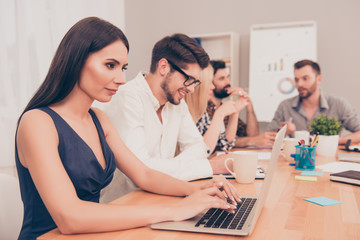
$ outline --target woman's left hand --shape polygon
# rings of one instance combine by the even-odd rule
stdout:
[[[215,186],[216,187],[225,194],[231,200],[232,204],[237,205],[237,202],[241,202],[240,196],[239,195],[235,187],[222,175],[218,175],[216,176],[215,176],[210,180],[201,186],[201,190],[202,189],[210,188]]]

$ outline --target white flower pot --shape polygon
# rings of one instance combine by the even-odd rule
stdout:
[[[319,135],[318,143],[317,146],[316,150],[316,154],[320,156],[335,156],[337,151],[339,139],[339,135],[335,135],[329,136]]]

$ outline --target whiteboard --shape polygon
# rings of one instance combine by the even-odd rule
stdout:
[[[293,64],[298,61],[304,59],[308,59],[316,61],[317,54],[317,31],[316,22],[312,21],[297,22],[270,24],[262,24],[252,25],[250,29],[250,47],[249,92],[258,120],[267,122],[271,121],[280,102],[290,97],[296,96],[298,93],[295,87],[293,76]]]

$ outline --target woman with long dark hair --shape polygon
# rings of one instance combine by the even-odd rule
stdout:
[[[125,83],[123,72],[127,67],[128,42],[122,31],[110,23],[95,17],[90,17],[79,21],[67,33],[58,47],[45,80],[32,98],[19,119],[16,137],[16,162],[20,183],[22,199],[24,203],[24,220],[19,239],[35,239],[40,235],[56,227],[64,234],[98,232],[127,229],[167,220],[181,220],[192,217],[205,209],[213,207],[233,210],[235,206],[226,202],[223,194],[220,190],[224,189],[228,198],[240,200],[233,186],[222,177],[214,178],[202,186],[196,184],[178,180],[147,167],[130,152],[118,135],[116,129],[102,111],[91,107],[93,101],[108,102],[116,92],[119,86]],[[141,188],[155,193],[178,196],[189,196],[174,203],[143,206],[126,206],[98,203],[101,189],[108,185],[111,180],[116,166]]]

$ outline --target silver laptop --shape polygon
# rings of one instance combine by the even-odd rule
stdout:
[[[151,225],[151,229],[167,230],[182,231],[206,233],[245,236],[250,235],[253,230],[264,204],[270,188],[271,183],[276,166],[284,136],[286,131],[286,126],[284,126],[277,134],[272,150],[271,159],[267,170],[265,179],[259,197],[242,197],[242,203],[238,205],[235,214],[230,214],[223,210],[213,208],[198,215],[193,218],[184,221],[174,222],[163,222]]]

